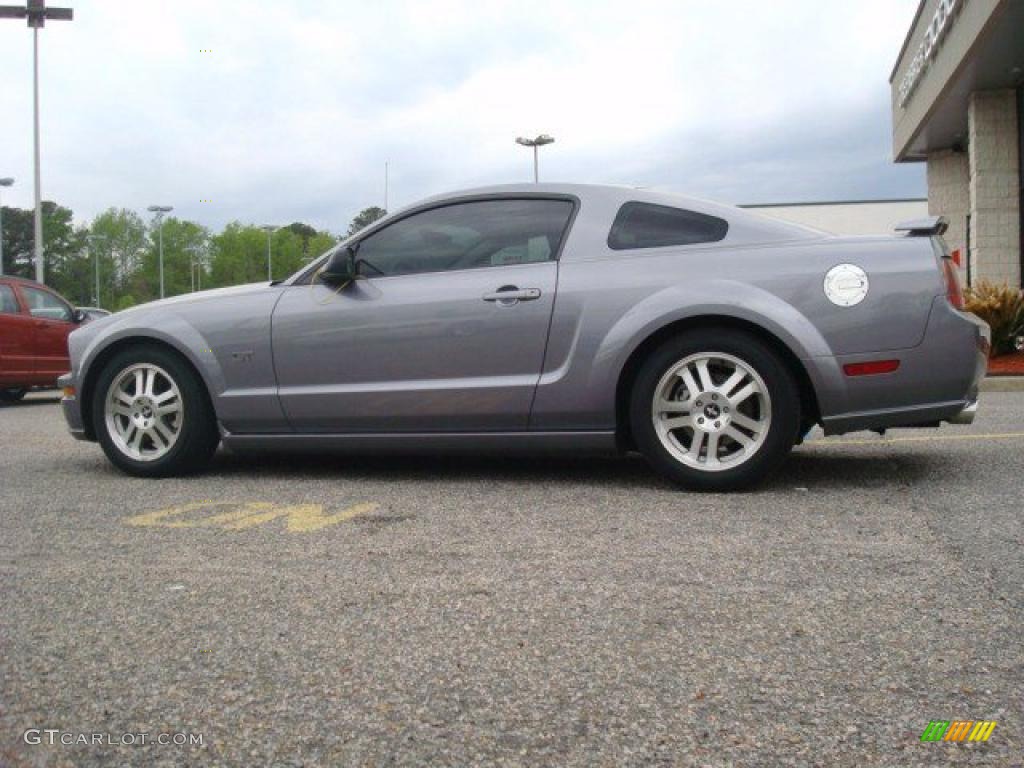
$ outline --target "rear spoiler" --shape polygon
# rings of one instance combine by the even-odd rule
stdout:
[[[895,231],[900,232],[906,232],[908,236],[915,237],[923,237],[940,236],[945,233],[948,227],[948,222],[946,218],[942,216],[928,216],[899,223],[895,227]]]

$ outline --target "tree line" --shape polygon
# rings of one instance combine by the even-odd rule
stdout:
[[[159,232],[155,222],[144,220],[140,214],[127,208],[109,208],[86,225],[75,225],[72,210],[48,200],[42,203],[46,283],[77,305],[118,310],[159,298]],[[165,296],[172,296],[198,290],[267,280],[267,232],[257,225],[233,221],[217,233],[199,223],[168,216],[162,226]],[[283,279],[336,244],[339,237],[297,221],[270,232],[272,279]],[[34,279],[33,248],[33,210],[2,207],[3,273]],[[366,208],[352,220],[348,235],[386,214],[378,207]],[[97,274],[100,292],[96,296]]]

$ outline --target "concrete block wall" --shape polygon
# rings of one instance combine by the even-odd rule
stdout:
[[[939,150],[929,154],[927,162],[928,210],[930,215],[941,215],[947,218],[949,226],[944,238],[951,250],[959,249],[965,258],[967,254],[967,218],[970,213],[970,176],[968,158],[966,151]],[[966,284],[967,268],[966,257],[961,264],[961,279]],[[972,277],[975,272],[972,264]]]
[[[982,277],[999,282],[1006,281],[1015,286],[1021,286],[1020,259],[1020,215],[1019,138],[1017,120],[1016,93],[1011,89],[974,92],[970,98],[968,112],[968,155],[972,272],[975,277]]]

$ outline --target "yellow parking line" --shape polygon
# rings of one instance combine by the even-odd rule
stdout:
[[[215,502],[206,500],[125,518],[125,523],[134,526],[152,526],[170,528],[214,527],[224,530],[243,530],[284,517],[286,521],[286,530],[290,533],[302,533],[314,531],[376,511],[381,506],[374,502],[356,504],[337,512],[328,513],[321,504],[278,504],[266,502]],[[196,512],[215,513],[196,517]],[[228,511],[220,512],[225,507]]]
[[[998,439],[1019,439],[1024,438],[1024,432],[1013,432],[1009,433],[997,433],[962,435],[915,436],[890,438],[834,440],[830,438],[818,438],[805,442],[804,445],[838,446],[849,445],[886,445],[891,443],[910,442],[987,440]]]

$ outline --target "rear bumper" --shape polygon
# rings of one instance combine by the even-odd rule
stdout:
[[[960,412],[948,420],[950,424],[967,425],[973,423],[978,407],[978,401],[976,400],[966,405]]]
[[[982,321],[973,315],[956,310],[941,296],[934,301],[924,339],[917,347],[890,352],[828,358],[829,376],[836,384],[828,392],[831,408],[822,407],[825,434],[840,434],[852,431],[896,427],[937,426],[941,423],[970,424],[977,412],[980,384],[985,375],[990,345],[990,328]],[[854,377],[842,375],[843,364],[866,362],[880,357],[899,359],[900,367],[894,373]]]

